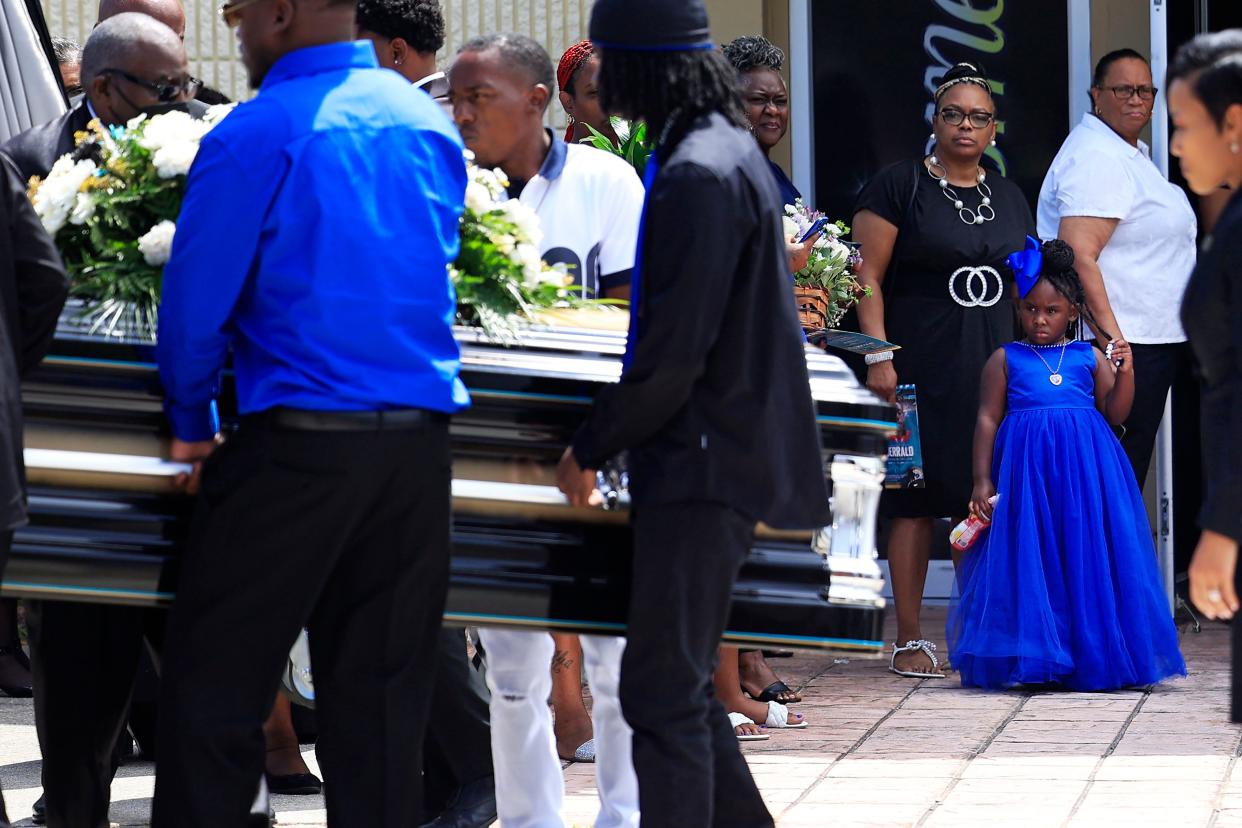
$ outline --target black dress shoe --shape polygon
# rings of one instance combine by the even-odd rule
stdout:
[[[481,779],[462,785],[449,803],[445,811],[421,828],[488,828],[497,818],[494,777],[488,776]]]
[[[282,795],[316,795],[322,792],[322,781],[312,773],[299,773],[295,774],[279,775],[267,774],[266,777],[270,793]]]
[[[46,812],[45,795],[41,794],[32,807],[32,815],[31,820],[34,825],[44,825],[46,822]]]
[[[21,684],[13,685],[0,684],[0,691],[11,698],[29,698],[33,696],[33,689],[29,681]],[[28,660],[19,643],[7,646],[0,647],[0,658],[9,657],[13,658],[17,663],[28,671],[30,669]]]

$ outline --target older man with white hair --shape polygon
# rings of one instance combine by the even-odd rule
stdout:
[[[184,46],[176,32],[148,14],[127,12],[109,18],[97,25],[82,50],[80,74],[84,97],[75,107],[59,118],[15,136],[2,147],[16,164],[23,177],[45,176],[57,159],[74,148],[74,133],[84,130],[93,117],[108,125],[122,124],[141,113],[190,102],[199,85],[190,75]]]

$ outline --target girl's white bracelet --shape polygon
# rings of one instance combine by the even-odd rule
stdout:
[[[877,353],[866,354],[864,358],[867,366],[873,365],[892,360],[893,358],[893,351],[885,351]]]

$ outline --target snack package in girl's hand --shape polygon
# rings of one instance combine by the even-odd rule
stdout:
[[[924,488],[925,484],[918,419],[916,392],[915,385],[907,384],[896,387],[897,430],[888,443],[887,470],[884,487],[892,489]]]
[[[991,521],[973,515],[961,522],[950,532],[950,544],[959,551],[965,551],[975,544],[990,526]],[[1000,495],[993,495],[988,502],[994,507]]]

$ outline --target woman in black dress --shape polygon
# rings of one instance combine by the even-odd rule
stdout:
[[[1182,319],[1195,355],[1202,383],[1202,433],[1207,492],[1200,518],[1202,535],[1190,567],[1190,598],[1208,618],[1230,619],[1239,609],[1238,542],[1242,535],[1242,327],[1239,323],[1242,305],[1242,29],[1198,36],[1179,50],[1169,71],[1169,105],[1174,127],[1170,151],[1180,159],[1182,171],[1192,191],[1205,196],[1226,187],[1235,192],[1203,247],[1183,300]],[[1232,721],[1242,721],[1242,624],[1233,623],[1233,668]]]
[[[958,64],[946,73],[936,93],[932,155],[895,164],[878,174],[861,194],[853,221],[854,239],[862,244],[864,265],[859,280],[873,292],[857,306],[861,332],[903,346],[896,354],[868,357],[867,388],[891,402],[898,384],[915,384],[926,487],[887,491],[882,505],[891,522],[888,556],[899,632],[890,665],[894,672],[914,677],[941,677],[935,645],[923,637],[919,617],[935,517],[964,517],[972,493],[971,448],[982,367],[992,352],[1015,335],[1011,296],[1012,276],[1003,263],[1008,254],[1023,248],[1026,235],[1035,233],[1029,205],[1016,185],[979,166],[995,135],[995,107],[987,81],[974,65]]]

